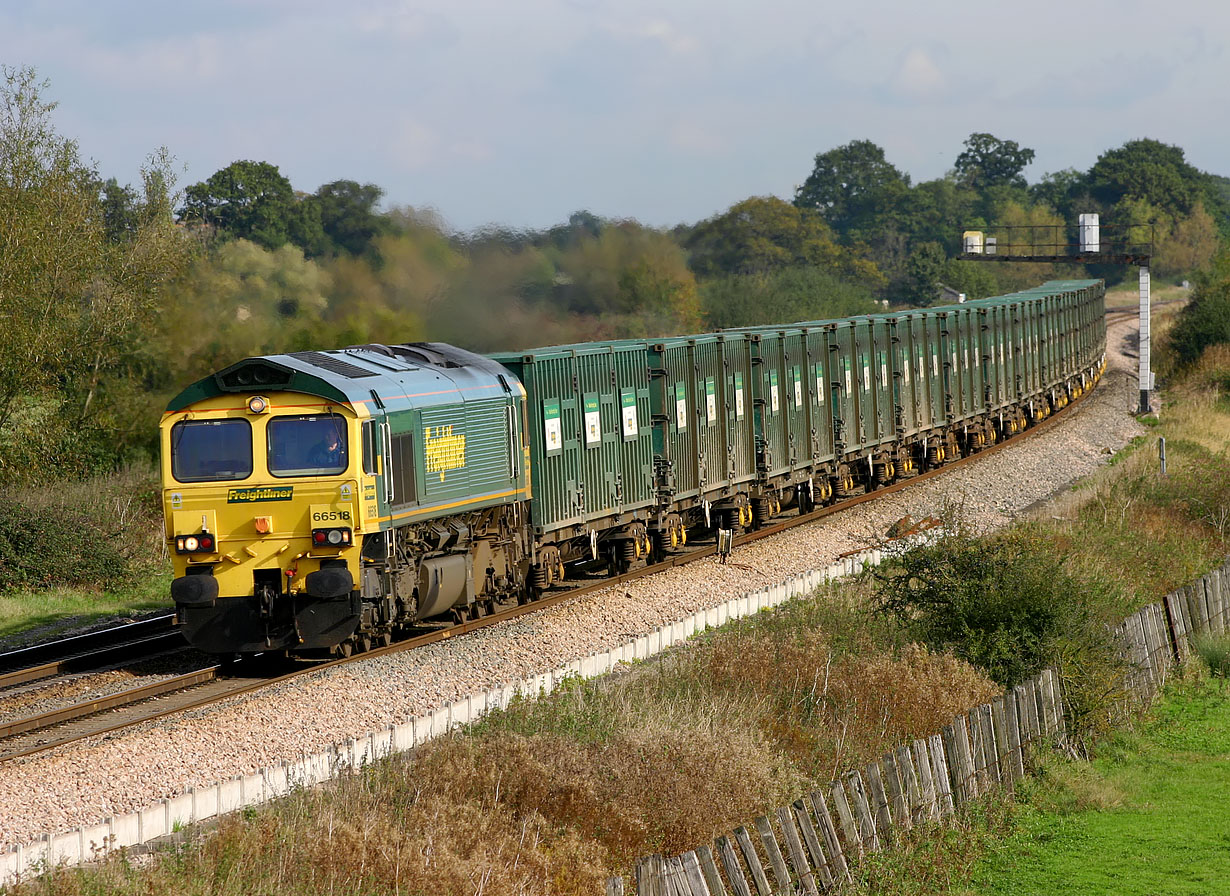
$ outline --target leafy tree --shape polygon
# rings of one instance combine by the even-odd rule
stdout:
[[[961,247],[961,235],[978,217],[979,196],[970,188],[949,177],[917,184],[902,197],[895,216],[896,224],[908,244],[929,241],[940,244],[948,253],[957,253]]]
[[[846,239],[858,238],[867,234],[883,213],[891,213],[909,189],[909,178],[886,160],[883,149],[870,141],[858,140],[817,155],[813,170],[802,186],[797,189],[794,202],[797,207],[817,210],[836,232]]]
[[[1008,291],[1001,287],[995,272],[1001,265],[974,261],[967,261],[956,259],[950,259],[945,262],[942,275],[943,284],[974,299],[1003,294]]]
[[[558,254],[555,302],[572,312],[604,316],[615,315],[635,318],[625,335],[647,335],[649,330],[668,332],[689,329],[699,324],[699,304],[694,277],[679,246],[669,234],[643,227],[633,220],[605,226],[597,237],[579,236],[574,246]]]
[[[1194,364],[1209,346],[1230,344],[1230,249],[1223,247],[1208,269],[1198,276],[1189,302],[1179,314],[1175,324],[1168,333],[1168,342],[1177,366],[1181,368]]]
[[[1088,191],[1088,183],[1086,174],[1075,169],[1071,168],[1046,174],[1035,184],[1029,188],[1030,197],[1037,203],[1044,203],[1056,212],[1065,221],[1073,221],[1079,213],[1098,211],[1096,203]]]
[[[1114,662],[1116,643],[1108,626],[1091,612],[1088,603],[1071,599],[1072,594],[1089,588],[1075,580],[1063,564],[1063,558],[1037,531],[1019,528],[979,539],[962,530],[910,551],[873,573],[880,610],[897,618],[914,637],[935,651],[950,651],[979,668],[1008,688],[1050,666]]]
[[[988,133],[973,133],[964,143],[965,148],[957,157],[954,168],[958,181],[979,191],[994,186],[1013,186],[1023,188],[1027,185],[1022,172],[1033,160],[1035,153],[1032,149],[1020,147],[1015,141],[999,139]]]
[[[1150,139],[1137,139],[1102,154],[1089,172],[1088,179],[1092,197],[1110,207],[1126,197],[1140,199],[1169,214],[1186,214],[1201,196],[1205,182],[1204,175],[1185,161],[1183,149]]]
[[[1155,275],[1165,277],[1193,274],[1213,260],[1219,244],[1216,224],[1204,209],[1202,202],[1197,201],[1188,215],[1174,215],[1155,207],[1143,200],[1126,197],[1115,205],[1108,216],[1115,221],[1129,222],[1127,237],[1128,244],[1137,246],[1151,243],[1153,252],[1150,267]]]
[[[906,266],[901,298],[907,303],[916,307],[924,307],[934,303],[938,295],[947,259],[943,249],[937,242],[925,242],[918,245],[909,256]]]
[[[813,266],[825,268],[853,280],[882,283],[883,279],[873,264],[835,243],[832,231],[816,211],[795,206],[773,197],[753,197],[738,203],[726,212],[700,223],[687,238],[685,245],[691,253],[690,264],[698,276],[705,277],[727,274],[764,273],[792,266]]]
[[[224,243],[208,257],[202,259],[181,279],[175,300],[175,312],[160,316],[162,350],[172,389],[251,355],[322,347],[322,333],[331,281],[327,273],[289,244],[272,251],[243,239]]]
[[[186,222],[207,225],[227,237],[247,240],[269,249],[275,249],[289,242],[311,249],[321,245],[322,221],[319,209],[297,200],[290,183],[273,164],[243,160],[235,162],[214,174],[207,181],[187,187],[180,214]]]
[[[115,178],[110,178],[101,187],[101,202],[105,230],[108,242],[119,243],[130,241],[136,234],[138,227],[138,196],[130,186],[120,186]]]
[[[177,233],[171,214],[171,163],[165,152],[150,157],[143,172],[143,196],[123,198],[122,224],[109,232],[98,174],[82,160],[76,142],[57,135],[51,119],[57,104],[42,99],[48,85],[30,68],[2,67],[0,85],[0,445],[0,480],[27,479],[77,472],[114,460],[127,446],[127,430],[135,424],[125,416],[133,364],[144,342],[144,331],[178,271],[186,264],[191,244]]]
[[[362,255],[370,249],[375,238],[390,231],[390,221],[376,212],[376,207],[384,194],[381,188],[373,184],[361,184],[352,180],[339,180],[321,186],[306,203],[318,206],[321,229],[333,253],[345,252],[354,255]],[[311,256],[319,253],[306,252]]]

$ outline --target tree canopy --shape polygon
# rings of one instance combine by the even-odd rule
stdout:
[[[839,235],[852,236],[865,232],[880,212],[895,206],[908,190],[910,178],[888,162],[881,147],[867,140],[858,140],[817,155],[812,172],[796,193],[793,203],[798,207],[816,210]]]
[[[958,181],[976,190],[997,186],[1027,187],[1022,172],[1033,160],[1035,153],[1032,149],[1020,147],[1016,141],[1002,140],[988,133],[973,133],[964,142],[965,149],[956,158],[954,169]]]

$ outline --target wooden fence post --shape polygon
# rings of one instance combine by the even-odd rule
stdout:
[[[701,870],[710,892],[711,896],[727,896],[726,891],[717,868],[711,848],[707,845],[702,845],[696,850]]]
[[[891,824],[897,828],[906,829],[910,827],[909,813],[904,790],[903,770],[899,767],[895,754],[889,753],[883,756],[880,763],[883,787],[885,791],[886,801],[891,814]]]
[[[690,889],[691,896],[715,896],[711,892],[695,851],[689,851],[680,857],[684,878]]]
[[[932,764],[932,778],[936,788],[937,806],[941,818],[953,816],[955,810],[948,759],[945,752],[945,741],[942,734],[934,734],[928,740]]]
[[[837,830],[822,791],[814,790],[811,794],[812,810],[820,827],[820,831],[829,858],[832,864],[832,873],[835,880],[850,878],[847,861],[839,839]],[[849,815],[848,805],[845,812]]]
[[[624,882],[622,877],[617,876],[613,876],[607,879],[606,888],[606,896],[624,896]]]
[[[984,759],[985,775],[988,787],[1001,783],[1003,779],[998,760],[993,714],[993,707],[990,702],[977,707],[978,724],[982,732],[982,743]]]
[[[836,858],[831,866],[814,824],[803,799],[799,799],[792,803],[791,807],[797,826],[801,833],[821,885],[826,889],[832,886]],[[837,851],[840,852],[840,846],[836,845]],[[832,846],[830,846],[830,857],[832,854]]]
[[[1190,655],[1189,630],[1186,619],[1186,608],[1178,592],[1172,592],[1164,597],[1164,604],[1170,629],[1173,637],[1176,658],[1180,664],[1185,663]]]
[[[926,808],[909,745],[901,745],[895,752],[897,770],[902,784],[905,815],[902,824],[904,828],[909,829],[917,822],[926,818]]]
[[[923,810],[918,820],[934,821],[940,817],[935,785],[932,773],[932,761],[927,741],[922,739],[917,739],[913,742],[912,750],[921,796]]]
[[[634,873],[636,881],[637,896],[667,896],[665,858],[660,854],[655,854],[638,860]]]
[[[762,816],[755,819],[755,824],[767,856],[777,884],[777,893],[781,896],[793,896],[794,891],[786,864],[769,819]]]
[[[816,881],[817,875],[808,859],[799,831],[789,807],[777,808],[776,813],[790,859],[790,863],[801,886],[805,896],[819,896],[819,889]]]
[[[1014,784],[1015,778],[1010,764],[1005,700],[1003,696],[995,697],[991,704],[991,715],[994,731],[994,743],[996,763],[999,773],[999,780],[1010,792],[1014,792]]]
[[[862,858],[864,852],[860,833],[850,804],[845,789],[840,781],[832,781],[830,785],[830,793],[833,799],[834,808],[837,813],[845,843],[846,850],[851,852],[851,858],[856,861]]]
[[[739,862],[738,857],[728,837],[720,835],[715,841],[720,856],[729,881],[736,896],[751,896],[750,886]]]
[[[736,840],[751,874],[760,896],[773,896],[768,880],[750,837],[745,827],[740,826],[734,830]]]
[[[846,774],[846,787],[858,826],[861,848],[866,851],[879,851],[882,845],[876,827],[872,806],[860,771],[855,770]]]

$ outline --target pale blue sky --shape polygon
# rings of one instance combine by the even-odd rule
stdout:
[[[199,182],[238,158],[271,162],[304,192],[341,178],[376,183],[386,191],[385,205],[432,207],[454,228],[467,230],[489,223],[531,228],[551,226],[579,209],[659,226],[696,222],[754,194],[791,198],[819,153],[856,139],[870,139],[917,182],[944,175],[971,132],[986,131],[1037,150],[1028,178],[1069,167],[1087,170],[1101,152],[1142,136],[1182,146],[1192,165],[1230,176],[1230,123],[1225,112],[1230,75],[1230,4],[1201,0],[1002,3],[964,0],[760,0],[754,3],[713,0],[352,0],[0,0],[0,64],[34,67],[49,83],[60,133],[75,138],[103,175],[134,183],[143,158],[164,144],[182,166],[181,185]]]

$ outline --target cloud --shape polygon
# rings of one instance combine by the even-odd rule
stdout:
[[[930,100],[939,98],[944,95],[948,87],[947,78],[928,52],[920,48],[913,48],[906,53],[890,80],[890,87],[901,98],[913,100]]]

